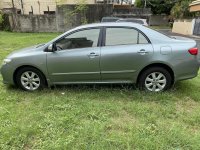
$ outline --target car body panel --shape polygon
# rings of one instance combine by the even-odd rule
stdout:
[[[1,74],[2,74],[4,83],[10,84],[14,84],[14,74],[17,69],[22,66],[32,66],[39,69],[45,76],[48,82],[49,86],[55,84],[100,83],[136,83],[139,73],[146,67],[153,64],[163,64],[171,68],[174,74],[174,81],[177,81],[192,78],[198,75],[199,65],[197,56],[189,54],[188,49],[196,47],[196,41],[182,37],[168,37],[158,32],[138,24],[130,23],[99,23],[97,24],[92,24],[80,26],[68,31],[45,44],[28,48],[11,53],[7,58],[12,60],[10,63],[6,64],[1,67]],[[149,38],[149,44],[144,44],[109,46],[104,46],[102,42],[95,48],[86,48],[63,51],[50,52],[46,52],[47,47],[62,37],[81,29],[93,28],[96,27],[129,27],[137,29]],[[92,52],[96,52],[99,56],[91,59],[87,55]],[[144,49],[148,51],[148,54],[142,55],[137,53],[140,49]],[[101,38],[105,38],[104,36],[99,36]],[[104,31],[102,30],[102,35]]]
[[[102,81],[113,81],[111,80],[118,81],[123,81],[121,80],[128,81],[136,81],[135,75],[141,66],[146,66],[148,61],[152,57],[153,53],[153,48],[151,44],[138,44],[134,45],[124,45],[110,46],[106,46],[101,48],[101,58],[100,62],[101,74]],[[145,49],[147,53],[145,54],[146,53],[143,54],[139,53],[141,49]]]
[[[99,67],[100,53],[100,47],[96,47],[94,48],[90,48],[74,49],[68,50],[58,51],[51,53],[47,53],[47,65],[49,77],[52,82],[57,82],[55,83],[64,82],[96,82],[100,81],[100,71]],[[98,55],[99,56],[89,57],[90,53],[94,53]]]

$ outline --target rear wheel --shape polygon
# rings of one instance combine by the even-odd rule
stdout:
[[[144,71],[141,75],[139,79],[138,86],[139,84],[139,89],[148,91],[153,92],[161,92],[166,90],[170,88],[172,84],[172,78],[170,74],[166,69],[159,67],[153,67]]]
[[[33,91],[44,88],[45,86],[45,78],[43,74],[38,70],[34,68],[28,67],[26,67],[21,69],[17,72],[16,77],[16,82],[19,87],[24,90],[29,91]]]

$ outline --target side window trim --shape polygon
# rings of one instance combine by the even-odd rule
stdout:
[[[99,33],[98,38],[97,47],[100,47],[102,42],[102,31],[103,27],[99,26],[97,27],[90,27],[78,29],[71,32],[62,36],[62,37],[53,42],[54,43],[55,43],[60,40],[68,36],[70,36],[70,35],[80,31],[88,30],[93,29],[99,29]],[[87,47],[90,48],[92,47]]]
[[[102,28],[103,32],[102,30],[103,34],[103,38],[101,47],[102,46],[106,46],[106,29],[109,28],[122,28],[133,29],[137,31],[138,31],[138,35],[137,44],[139,44],[139,34],[141,33],[145,38],[148,42],[148,44],[151,44],[151,42],[149,38],[140,30],[134,27],[122,26],[104,26],[103,30]]]
[[[99,34],[97,47],[101,47],[103,45],[104,41],[104,27],[102,26],[98,28],[100,28],[100,33]]]
[[[139,44],[139,36],[140,32],[137,30],[138,31],[137,38],[137,44]]]

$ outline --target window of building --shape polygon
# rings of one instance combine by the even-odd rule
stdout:
[[[44,14],[54,15],[55,13],[55,11],[44,11]]]

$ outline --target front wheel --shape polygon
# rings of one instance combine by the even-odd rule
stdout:
[[[170,74],[166,69],[159,67],[153,67],[144,71],[141,75],[139,79],[138,86],[139,84],[139,89],[148,91],[153,92],[161,92],[166,90],[170,88],[172,84],[172,78]]]
[[[28,67],[26,67],[21,69],[17,72],[16,77],[16,82],[19,87],[24,90],[29,91],[34,91],[40,89],[42,89],[45,85],[45,79],[42,73],[38,70],[34,68]]]

